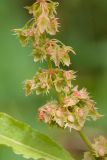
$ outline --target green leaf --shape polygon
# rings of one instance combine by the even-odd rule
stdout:
[[[16,154],[21,154],[26,158],[32,158],[36,160],[42,158],[46,159],[47,160],[73,160],[69,154],[69,153],[59,146],[56,143],[46,136],[33,129],[28,125],[19,121],[4,113],[0,113],[0,144],[7,145],[5,146],[11,147]]]

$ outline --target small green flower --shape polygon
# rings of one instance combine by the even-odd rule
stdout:
[[[43,62],[43,60],[46,60],[46,56],[47,58],[46,53],[44,46],[42,45],[43,46],[38,46],[37,44],[36,48],[33,49],[33,54],[34,62],[38,62],[39,61]]]
[[[21,45],[25,47],[28,43],[29,38],[28,34],[28,30],[26,29],[14,29],[15,34],[17,35],[20,41],[20,43],[23,44]]]
[[[59,67],[61,63],[64,65],[68,66],[70,65],[70,61],[69,52],[70,52],[74,53],[73,49],[70,47],[66,46],[59,41],[55,39],[51,39],[53,40],[49,40],[47,43],[46,48],[47,53],[50,57],[50,59],[54,62],[57,67]]]
[[[49,20],[48,16],[44,13],[43,14],[42,13],[38,19],[37,24],[38,29],[41,34],[45,32],[49,25]]]
[[[24,87],[26,96],[30,95],[35,88],[35,85],[34,80],[28,80],[26,81],[25,82],[25,86]]]
[[[74,81],[75,79],[75,72],[71,70],[69,71],[65,71],[61,69],[56,69],[54,77],[54,82],[55,88],[57,92],[64,92],[65,94],[65,89],[69,90],[68,92],[69,94],[70,89],[72,88],[72,84],[71,84],[73,79]]]
[[[49,24],[47,28],[47,32],[51,35],[55,35],[56,33],[57,31],[58,33],[58,28],[59,26],[57,18],[51,18]]]
[[[51,83],[52,85],[52,80],[50,76],[49,75],[47,69],[46,71],[44,70],[45,71],[40,71],[34,76],[35,86],[36,94],[38,95],[42,93],[47,93],[45,94],[49,93],[50,90],[52,86]]]

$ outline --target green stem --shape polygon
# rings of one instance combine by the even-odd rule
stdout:
[[[90,141],[85,134],[81,131],[78,132],[80,136],[87,146],[92,153],[93,149],[93,148]]]
[[[51,59],[50,61],[50,57],[47,57],[48,63],[48,69],[53,69]],[[57,100],[58,98],[59,103],[61,103],[61,97],[59,93],[55,90],[57,95]]]
[[[48,61],[48,68],[51,69],[52,69],[52,65],[51,61],[49,57],[47,57]]]

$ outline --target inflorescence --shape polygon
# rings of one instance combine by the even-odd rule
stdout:
[[[43,106],[38,110],[38,119],[50,125],[56,125],[62,128],[66,128],[73,129],[79,131],[83,128],[86,121],[91,119],[96,120],[103,116],[98,113],[96,106],[96,103],[92,100],[85,88],[79,90],[78,87],[73,85],[73,82],[76,78],[75,71],[72,70],[67,70],[61,69],[61,66],[66,66],[69,68],[70,64],[71,66],[70,53],[76,54],[72,47],[67,46],[60,41],[56,39],[51,38],[51,36],[56,35],[57,32],[59,32],[59,19],[55,17],[57,14],[56,9],[59,3],[48,0],[37,0],[33,5],[29,7],[25,7],[33,17],[27,22],[23,28],[14,30],[16,34],[19,38],[22,45],[26,47],[29,43],[32,44],[32,53],[34,62],[41,62],[46,61],[48,65],[48,69],[42,69],[37,72],[31,80],[26,80],[24,85],[26,96],[27,96],[34,92],[38,95],[41,94],[49,94],[53,88],[59,96],[59,100],[54,100],[49,102]],[[99,137],[92,146],[95,152],[93,154],[97,157],[102,157],[102,159],[107,160],[103,157],[107,156],[107,141],[103,137]],[[84,160],[95,160],[90,152],[86,152],[84,156]]]

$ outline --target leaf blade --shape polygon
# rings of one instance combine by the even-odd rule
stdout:
[[[21,154],[26,158],[32,158],[36,160],[37,159],[42,158],[46,158],[46,160],[73,160],[67,151],[66,151],[62,148],[59,146],[49,138],[46,136],[33,129],[28,125],[19,121],[4,113],[0,113],[0,144],[2,144],[12,148],[16,154]]]

